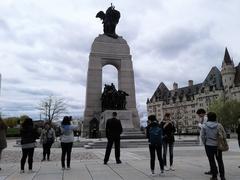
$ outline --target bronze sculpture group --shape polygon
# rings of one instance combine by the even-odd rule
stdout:
[[[102,105],[102,112],[106,110],[125,110],[126,108],[127,101],[126,100],[126,96],[130,96],[127,93],[121,90],[116,90],[116,89],[113,83],[110,85],[105,84],[104,90],[101,97]]]

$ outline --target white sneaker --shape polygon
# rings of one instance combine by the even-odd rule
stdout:
[[[24,170],[20,170],[20,174],[23,174],[24,172]]]
[[[164,171],[165,170],[161,170],[159,176],[165,176]]]
[[[170,169],[168,166],[164,166],[164,170],[167,171],[171,170]]]
[[[174,171],[175,171],[174,167],[172,166],[171,165],[169,170]]]

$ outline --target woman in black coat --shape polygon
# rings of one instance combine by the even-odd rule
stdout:
[[[28,162],[29,172],[32,172],[33,158],[34,153],[34,149],[36,145],[36,139],[38,138],[38,134],[36,129],[33,126],[33,122],[31,118],[26,118],[24,122],[22,123],[22,127],[20,131],[21,140],[22,152],[21,165],[21,169],[20,173],[24,173],[24,168],[26,160],[28,157]]]

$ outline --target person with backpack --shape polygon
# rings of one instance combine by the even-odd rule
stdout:
[[[170,170],[174,171],[175,169],[173,167],[173,149],[175,140],[174,135],[174,134],[176,130],[174,123],[171,119],[170,117],[170,113],[166,113],[163,120],[160,124],[163,130],[163,157],[164,165],[166,170]],[[170,167],[167,167],[167,150],[169,147],[169,155],[170,163]]]
[[[79,126],[75,125],[71,125],[71,120],[72,120],[71,116],[64,116],[63,120],[61,124],[61,134],[60,139],[61,143],[62,153],[61,158],[62,170],[65,170],[65,158],[67,154],[67,166],[66,170],[68,170],[70,169],[71,155],[72,148],[74,140],[74,135],[73,131],[79,129]]]
[[[203,124],[201,135],[202,141],[204,143],[206,150],[207,155],[209,159],[212,176],[210,179],[211,180],[215,180],[219,179],[217,177],[218,172],[216,164],[215,159],[216,158],[218,165],[220,176],[221,180],[226,180],[225,178],[225,174],[224,165],[222,157],[222,149],[221,151],[218,147],[218,136],[220,136],[224,138],[226,138],[226,133],[223,127],[220,123],[217,122],[216,117],[216,113],[212,112],[210,112],[207,114],[208,120],[205,124]]]
[[[36,139],[37,139],[39,135],[37,131],[38,130],[34,128],[32,119],[28,117],[28,118],[25,119],[21,126],[20,133],[22,150],[21,167],[20,173],[24,173],[24,168],[27,157],[28,159],[28,164],[29,172],[32,172],[33,161],[34,149],[36,146]]]
[[[152,174],[154,174],[155,164],[155,153],[156,151],[159,162],[160,168],[161,173],[164,173],[164,165],[162,155],[162,129],[160,125],[157,120],[155,115],[152,115],[148,116],[149,123],[147,127],[146,128],[146,133],[148,140],[149,144],[150,160],[150,166]]]
[[[55,140],[55,132],[53,128],[51,128],[51,126],[49,122],[46,122],[44,125],[44,127],[41,132],[40,141],[41,145],[42,143],[43,151],[43,157],[42,161],[45,161],[46,159],[46,154],[47,156],[47,160],[49,161],[50,159],[51,147]]]

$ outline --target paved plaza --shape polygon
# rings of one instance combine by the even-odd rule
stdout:
[[[18,147],[13,147],[15,140],[8,140],[8,148],[3,153],[3,158],[1,163],[2,171],[0,171],[0,180],[29,180],[33,179],[36,180],[40,179],[49,180],[61,180],[59,179],[76,180],[150,180],[160,179],[167,180],[207,180],[211,177],[203,173],[210,169],[202,146],[186,147],[176,147],[174,150],[174,163],[175,171],[166,171],[163,175],[159,175],[159,164],[156,162],[156,175],[154,176],[150,175],[149,160],[149,155],[148,148],[125,148],[121,149],[121,156],[122,164],[115,164],[114,153],[113,150],[108,165],[103,165],[103,159],[105,151],[104,149],[95,149],[73,148],[72,156],[71,169],[69,170],[61,170],[60,157],[61,153],[61,149],[57,148],[52,148],[52,152],[51,161],[41,162],[42,154],[42,148],[35,148],[33,171],[35,172],[29,173],[27,170],[24,174],[20,174],[20,167],[21,149]],[[227,180],[240,180],[240,170],[238,167],[240,164],[240,151],[237,144],[237,140],[232,139],[229,140],[230,148],[230,152],[225,152],[223,156],[224,160]]]

